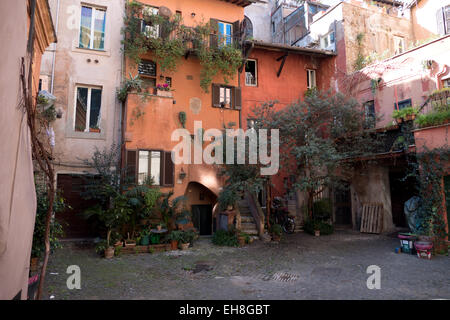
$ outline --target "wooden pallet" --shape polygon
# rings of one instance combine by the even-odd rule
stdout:
[[[360,232],[365,233],[371,233],[380,234],[383,229],[383,217],[384,209],[382,204],[378,203],[364,203],[363,207]]]

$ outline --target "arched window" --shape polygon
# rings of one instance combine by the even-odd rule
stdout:
[[[243,22],[243,26],[245,37],[245,39],[248,39],[253,38],[253,26],[251,20],[246,16],[245,15]]]

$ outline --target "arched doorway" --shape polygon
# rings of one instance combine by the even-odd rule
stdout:
[[[190,209],[192,213],[192,220],[194,227],[198,230],[200,235],[212,235],[215,231],[216,227],[216,223],[215,218],[213,215],[213,209],[217,201],[217,196],[209,189],[203,185],[199,183],[195,182],[190,182],[186,189],[185,196],[187,200],[187,205]]]

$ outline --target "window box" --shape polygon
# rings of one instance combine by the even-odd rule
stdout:
[[[100,133],[100,128],[89,128],[89,132],[98,133]]]
[[[170,91],[155,89],[157,97],[158,96],[171,98],[173,97],[173,93]]]

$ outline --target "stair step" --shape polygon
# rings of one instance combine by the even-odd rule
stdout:
[[[245,223],[241,223],[241,229],[255,229],[256,231],[256,227],[255,223],[249,222],[243,222]]]
[[[241,214],[241,223],[252,223],[254,224],[255,222],[253,217],[251,216],[242,216]]]
[[[241,231],[247,234],[252,235],[258,235],[258,231],[256,229],[252,230],[254,229],[241,229]]]

